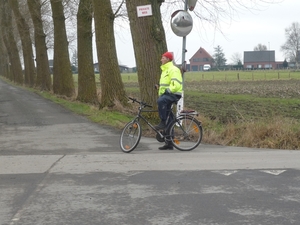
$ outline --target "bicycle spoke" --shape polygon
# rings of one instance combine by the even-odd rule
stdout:
[[[120,146],[123,152],[129,153],[130,152],[135,149],[139,142],[141,137],[141,128],[138,122],[132,121],[125,126],[122,132],[120,139]]]
[[[198,124],[201,124],[192,117],[181,117],[179,123],[175,122],[171,128],[170,137],[171,135],[171,140],[175,148],[180,149],[178,150],[186,151],[191,150],[197,147],[200,143],[202,139],[202,127]]]

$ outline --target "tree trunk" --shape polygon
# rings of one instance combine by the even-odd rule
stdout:
[[[10,78],[9,69],[8,71],[9,65],[9,63],[8,54],[4,44],[3,37],[1,29],[0,30],[0,75],[8,79]],[[1,19],[1,15],[0,17]]]
[[[160,67],[161,63],[160,60],[163,53],[167,51],[167,47],[164,30],[161,18],[160,7],[163,0],[142,0],[138,1],[132,0],[126,0],[126,5],[130,23],[130,27],[132,36],[135,55],[137,65],[138,79],[139,84],[140,88],[140,94],[142,99],[152,105],[156,105],[157,95],[157,90],[154,89],[154,85],[158,83],[160,76],[161,72]],[[137,6],[147,5],[151,3],[153,16],[141,17],[137,17]]]
[[[51,89],[51,76],[49,67],[49,63],[46,44],[46,36],[44,32],[41,14],[41,4],[40,0],[27,0],[27,4],[30,12],[34,27],[35,48],[36,54],[36,68],[37,76],[35,86],[39,88],[40,88],[40,90],[50,91]]]
[[[9,0],[10,5],[13,11],[17,25],[18,30],[20,37],[22,45],[24,64],[24,68],[25,74],[24,72],[25,78],[25,84],[31,87],[33,87],[35,82],[36,73],[35,71],[35,67],[33,59],[33,56],[32,43],[29,31],[29,27],[19,10],[19,5],[18,0]]]
[[[70,97],[74,95],[75,93],[74,83],[71,68],[69,53],[68,48],[68,44],[66,32],[64,11],[63,7],[62,0],[50,0],[51,4],[53,21],[54,25],[54,48],[53,71],[53,89],[54,93],[61,95],[66,95],[64,96]]]
[[[17,46],[14,36],[13,32],[12,19],[12,12],[7,0],[2,0],[0,1],[1,7],[1,20],[0,18],[2,32],[3,36],[3,40],[7,50],[9,57],[10,64],[10,68],[12,72],[12,75],[11,80],[19,84],[23,84],[23,76],[21,63]]]
[[[92,0],[80,0],[77,17],[77,33],[78,41],[77,39],[78,49],[78,93],[77,100],[84,102],[91,103],[98,103],[95,78],[93,63],[92,37],[92,15],[93,11]]]
[[[101,101],[100,108],[107,107],[111,107],[115,105],[115,101],[119,102],[124,105],[127,103],[124,86],[121,77],[117,57],[114,34],[114,22],[115,16],[113,13],[111,5],[110,0],[93,0],[94,6],[94,14],[95,26],[96,40],[98,59],[100,73],[101,91]]]

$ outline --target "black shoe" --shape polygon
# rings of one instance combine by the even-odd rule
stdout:
[[[160,124],[156,125],[155,128],[155,129],[160,130],[162,130],[166,128],[166,124],[162,121],[161,120]]]
[[[157,148],[160,150],[173,150],[173,146],[166,144],[164,146]]]

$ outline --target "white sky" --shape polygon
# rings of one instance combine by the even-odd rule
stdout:
[[[189,64],[189,60],[201,46],[212,55],[214,54],[214,48],[219,44],[222,48],[228,63],[230,63],[233,54],[238,53],[243,57],[243,51],[253,51],[254,47],[260,43],[267,46],[268,49],[275,50],[275,55],[276,61],[283,61],[285,58],[283,52],[280,51],[280,46],[284,44],[286,40],[285,35],[285,28],[289,27],[294,22],[300,22],[300,0],[284,0],[277,3],[260,6],[260,10],[256,10],[252,12],[246,11],[239,11],[230,22],[229,17],[221,26],[223,34],[218,31],[215,31],[212,25],[205,26],[205,29],[200,27],[199,19],[191,12],[194,23],[193,29],[186,38],[186,50],[187,48],[186,60]],[[120,64],[132,67],[136,66],[129,26],[125,25],[124,29],[116,28],[116,41],[118,58]],[[181,64],[182,46],[182,38],[175,35],[172,31],[169,23],[172,11],[170,14],[166,13],[163,17],[163,21],[167,21],[164,26],[165,26],[166,37],[168,46],[168,51],[174,52],[176,62]],[[182,8],[178,8],[173,10],[183,9],[184,5]],[[196,9],[201,5],[196,5]]]

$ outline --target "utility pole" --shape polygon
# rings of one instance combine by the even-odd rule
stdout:
[[[182,81],[182,96],[180,100],[178,101],[177,106],[177,115],[181,114],[180,113],[184,108],[184,74],[186,70],[186,62],[185,58],[187,50],[186,49],[186,34],[182,39],[182,61],[181,65]],[[186,6],[188,5],[187,2],[189,0],[185,0],[184,5],[184,11],[187,11],[188,7]]]
[[[181,65],[182,81],[182,96],[180,100],[178,101],[177,106],[177,114],[178,116],[183,109],[184,105],[184,74],[186,70],[186,64],[185,55],[187,51],[186,50],[186,36],[191,32],[193,25],[193,20],[191,16],[187,11],[188,10],[193,11],[197,2],[197,0],[184,0],[184,9],[182,10],[178,10],[173,13],[171,17],[171,27],[174,33],[178,36],[182,37],[182,61]]]

